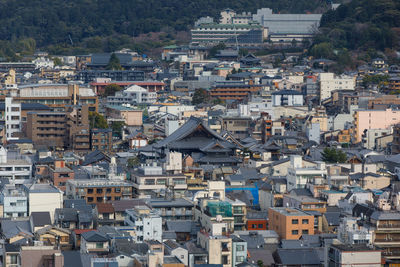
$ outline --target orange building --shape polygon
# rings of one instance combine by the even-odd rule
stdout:
[[[228,83],[229,84],[224,84],[218,85],[211,89],[210,94],[211,98],[218,98],[222,100],[242,100],[246,98],[249,98],[250,95],[257,93],[261,90],[261,86],[257,85]]]
[[[269,208],[268,214],[269,226],[269,230],[274,230],[278,234],[281,239],[298,239],[304,234],[314,235],[314,216],[307,213],[301,210],[292,208],[275,207],[273,208]]]

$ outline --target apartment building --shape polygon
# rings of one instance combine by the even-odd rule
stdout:
[[[281,239],[299,239],[302,234],[314,235],[314,216],[307,213],[299,209],[293,208],[275,207],[273,208],[269,208],[268,212],[269,224],[269,229],[274,231],[278,234]]]
[[[146,204],[154,210],[159,213],[163,220],[163,224],[167,220],[194,220],[194,204],[190,201],[183,198],[178,198],[176,199],[170,199],[172,200],[164,199],[149,199]]]
[[[27,184],[32,183],[32,163],[30,158],[26,156],[18,154],[13,153],[9,153],[4,147],[0,147],[0,178],[8,179],[10,183],[15,184]]]
[[[90,136],[91,151],[98,150],[106,152],[110,152],[112,149],[113,140],[112,139],[112,129],[92,129],[90,135]]]
[[[377,267],[381,266],[381,250],[375,249],[370,247],[365,244],[350,245],[346,244],[332,244],[328,249],[328,262],[327,267],[351,266],[372,267]]]
[[[120,106],[126,105],[147,104],[151,104],[157,101],[157,93],[155,92],[150,92],[146,89],[135,84],[122,91],[118,92],[115,93],[115,96],[108,96],[107,98],[107,102],[109,105]]]
[[[133,227],[134,233],[133,237],[135,242],[142,242],[148,240],[156,240],[162,243],[162,219],[160,215],[156,212],[150,209],[146,206],[138,206],[134,208],[126,210],[125,221],[125,225]]]
[[[53,182],[53,185],[60,189],[61,191],[65,192],[66,190],[66,182],[69,180],[73,180],[75,174],[73,170],[69,168],[65,165],[65,161],[61,160],[57,160],[54,162],[54,166],[49,167],[49,175]]]
[[[125,199],[129,199],[133,198],[132,184],[124,181],[101,179],[91,179],[89,180],[68,180],[66,186],[66,196],[70,199],[85,199],[88,204],[104,203],[110,201]]]
[[[2,190],[0,194],[0,203],[2,207],[2,214],[4,218],[28,217],[28,197],[25,191],[20,188],[16,187],[13,185],[6,185]]]
[[[362,138],[365,130],[376,129],[387,129],[399,123],[400,123],[400,110],[388,108],[384,110],[356,110],[354,114],[354,122],[356,142],[361,142],[363,138]]]
[[[331,93],[334,91],[339,90],[354,90],[355,88],[355,78],[350,76],[337,76],[336,77],[334,73],[320,73],[319,75],[320,97],[320,101],[324,100],[331,97]]]
[[[131,172],[131,179],[133,183],[134,191],[135,195],[139,197],[148,196],[152,195],[153,191],[166,194],[168,190],[175,196],[183,196],[185,191],[187,190],[187,186],[186,181],[187,177],[183,174],[167,174],[161,166],[143,166]]]
[[[400,213],[393,211],[374,211],[370,217],[371,224],[376,227],[373,238],[373,244],[382,250],[382,257],[389,260],[400,260]]]
[[[250,96],[258,93],[261,89],[261,85],[255,85],[247,84],[240,82],[239,83],[235,82],[227,82],[225,83],[218,83],[213,87],[211,89],[209,93],[211,97],[215,99],[228,100],[236,100],[241,101],[245,99],[250,99]]]
[[[56,109],[63,110],[65,106],[76,105],[88,105],[90,111],[98,111],[98,98],[91,88],[82,87],[78,84],[33,84],[31,85],[23,85],[18,87],[19,91],[19,95],[16,97],[14,97],[14,101],[21,103],[35,103],[44,104],[51,107]]]
[[[224,267],[233,267],[232,260],[232,238],[222,235],[222,233],[217,233],[209,234],[204,231],[200,231],[197,236],[197,244],[199,245],[207,251],[208,251],[208,264],[216,264],[221,265]]]
[[[17,139],[19,138],[13,135],[17,133],[21,132],[22,127],[21,110],[21,104],[19,103],[14,102],[12,97],[6,97],[5,102],[5,117],[6,139],[8,140]]]
[[[86,151],[90,149],[89,136],[89,123],[88,119],[90,106],[84,105],[86,106],[70,106],[65,108],[65,111],[61,112],[52,111],[44,112],[28,112],[27,117],[27,122],[26,133],[28,138],[32,140],[35,145],[39,145],[64,148],[65,147],[80,151]]]

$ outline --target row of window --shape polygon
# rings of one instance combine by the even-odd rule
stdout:
[[[112,197],[108,196],[106,197],[98,197],[96,198],[96,202],[100,203],[104,201],[120,200],[122,198],[118,196]],[[88,203],[92,203],[94,200],[94,198],[92,197],[88,197],[87,200]]]
[[[292,230],[292,235],[298,235],[299,234],[299,230]],[[307,229],[303,229],[305,230],[302,230],[302,234],[309,234],[309,231]]]
[[[299,220],[297,219],[292,219],[292,224],[299,224]],[[302,219],[302,224],[309,224],[309,220],[307,219]]]

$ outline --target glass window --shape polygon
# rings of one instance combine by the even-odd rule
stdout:
[[[302,219],[302,224],[308,224],[309,222],[309,220],[307,219]]]
[[[292,224],[298,224],[299,223],[298,219],[292,219]]]
[[[297,235],[298,234],[298,230],[292,230],[292,235]]]
[[[96,248],[103,248],[104,247],[104,243],[99,242],[97,243],[96,244]]]
[[[307,229],[303,230],[302,229],[302,234],[308,234],[309,233]]]

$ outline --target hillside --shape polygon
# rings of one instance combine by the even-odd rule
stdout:
[[[144,33],[166,31],[174,32],[188,30],[196,19],[202,16],[212,16],[217,17],[221,9],[229,7],[238,11],[248,11],[255,12],[257,8],[269,7],[282,13],[291,12],[312,12],[316,10],[322,10],[326,5],[324,1],[318,0],[239,0],[233,1],[225,0],[96,0],[0,0],[0,41],[0,54],[7,55],[16,50],[23,53],[28,53],[35,45],[40,48],[47,47],[56,50],[74,47],[78,50],[109,50],[128,42],[130,37],[139,35]],[[95,37],[106,37],[114,36],[112,40],[101,40]],[[170,35],[167,39],[171,41]]]
[[[380,51],[384,52],[389,57],[395,50],[399,48],[400,18],[400,0],[352,0],[351,2],[340,6],[334,11],[329,11],[323,15],[321,20],[320,33],[315,37],[314,48],[310,50],[318,56],[331,58],[338,54],[338,51],[353,51],[360,55],[358,59],[369,59],[374,56]]]

